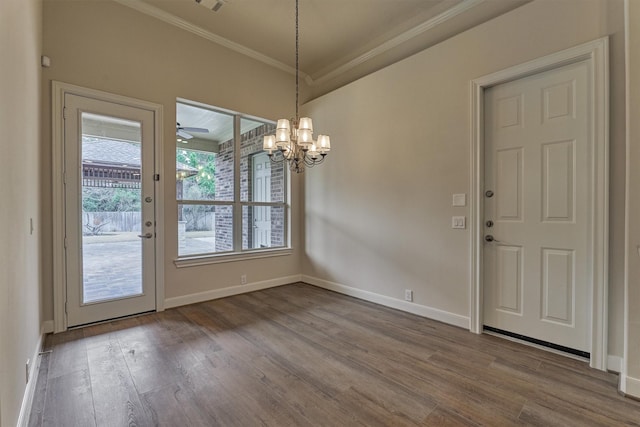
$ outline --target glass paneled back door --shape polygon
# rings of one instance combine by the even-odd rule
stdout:
[[[74,95],[66,94],[65,99],[65,175],[67,302],[67,323],[69,327],[130,315],[155,309],[155,265],[154,154],[153,115],[151,111]]]

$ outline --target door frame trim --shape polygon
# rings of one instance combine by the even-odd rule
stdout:
[[[161,180],[155,182],[155,197],[156,237],[155,253],[156,285],[156,311],[164,311],[164,190],[162,138],[163,107],[159,104],[74,85],[57,81],[52,81],[52,113],[51,117],[52,135],[52,207],[53,237],[52,241],[53,257],[53,310],[54,332],[58,333],[67,330],[67,318],[65,310],[66,292],[65,234],[66,234],[64,193],[64,102],[66,93],[151,111],[154,115],[154,165],[155,173],[161,173]]]
[[[470,304],[469,309],[470,331],[478,334],[482,333],[483,313],[483,228],[484,142],[484,90],[493,86],[574,63],[585,61],[589,69],[589,85],[593,95],[590,99],[591,119],[590,184],[591,206],[593,214],[590,224],[590,240],[592,247],[589,253],[592,263],[588,273],[591,284],[591,350],[590,367],[602,370],[607,370],[608,336],[608,264],[609,148],[609,69],[608,36],[598,39],[475,79],[470,82],[471,121],[470,226],[471,237],[470,254]]]

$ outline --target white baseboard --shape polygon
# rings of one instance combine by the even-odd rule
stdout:
[[[470,321],[469,317],[456,314],[435,308],[414,303],[351,287],[311,276],[303,275],[302,281],[322,288],[344,294],[385,306],[414,314],[466,329],[470,329]]]
[[[627,376],[623,374],[620,374],[620,384],[619,386],[620,390],[624,395],[636,398],[640,398],[640,379],[635,378]]]
[[[31,357],[31,369],[22,402],[17,425],[19,427],[26,427],[28,423],[33,401],[40,365],[40,354],[44,341],[45,334],[41,333],[36,345],[35,349]]]
[[[165,309],[202,302],[226,297],[255,291],[285,285],[301,281],[301,275],[293,275],[280,278],[245,284],[247,285],[236,285],[220,289],[216,289],[198,293],[165,299]]]
[[[622,357],[613,355],[608,355],[607,360],[607,370],[610,371],[618,373],[622,372],[622,361],[623,361]]]
[[[53,333],[54,331],[54,321],[52,320],[46,320],[48,321],[44,321],[42,324],[41,330],[42,334]]]

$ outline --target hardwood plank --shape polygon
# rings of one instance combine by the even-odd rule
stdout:
[[[407,414],[412,419],[419,421],[435,407],[436,403],[424,395],[418,395],[412,390],[405,387],[401,384],[381,374],[382,363],[394,364],[398,362],[388,357],[396,353],[395,346],[386,347],[386,351],[370,352],[353,345],[353,341],[348,339],[344,340],[335,335],[329,335],[316,328],[310,327],[300,322],[293,322],[295,326],[281,315],[276,322],[284,322],[300,339],[308,341],[308,345],[316,347],[322,351],[332,355],[341,363],[349,369],[348,377],[359,385],[364,394],[371,390],[376,390],[376,394],[367,396],[372,401],[383,407],[397,408]],[[366,342],[372,346],[380,337],[368,337]],[[238,304],[251,301],[246,298],[233,300]],[[276,317],[274,313],[269,313],[268,309],[263,307],[263,312],[268,316]],[[251,304],[249,311],[255,312],[256,306]],[[410,365],[415,365],[416,360],[412,360]],[[371,354],[375,354],[375,358],[370,358]]]
[[[111,335],[109,341],[104,341],[102,346],[93,346],[87,352],[94,406],[96,424],[100,426],[127,426],[150,425],[151,419],[141,402],[137,391],[134,385],[119,343],[115,337]]]
[[[42,425],[45,426],[91,427],[96,425],[95,416],[93,409],[93,399],[88,369],[76,370],[66,374],[49,378],[47,382],[47,389],[45,401],[45,410]]]
[[[491,336],[472,334],[462,329],[299,283],[93,326],[47,337],[44,347],[53,351],[43,357],[29,425],[74,426],[174,425],[205,426],[367,426],[576,425],[640,425],[640,403],[617,395],[615,375],[590,369],[585,363]]]
[[[50,357],[51,353],[45,352],[41,356],[40,364],[36,386],[30,415],[28,425],[30,427],[42,426],[43,422],[43,417],[45,408],[45,404],[47,381],[50,363]]]
[[[82,330],[73,330],[64,334],[52,335],[49,344],[45,347],[52,350],[50,368],[48,374],[48,378],[54,378],[78,371],[86,371],[88,368],[86,353],[86,347],[83,339],[83,334]]]
[[[239,335],[234,333],[226,333],[223,337],[219,337],[221,344],[228,353],[217,354],[209,356],[213,366],[224,367],[232,382],[237,374],[236,369],[255,377],[269,386],[270,392],[275,394],[289,403],[290,407],[307,420],[325,420],[326,425],[339,425],[342,420],[349,416],[349,412],[336,402],[318,389],[289,372],[265,353],[260,351]],[[209,315],[213,314],[205,310],[202,305],[198,307],[181,308],[181,311],[186,311],[189,318],[207,329],[217,329],[210,322]],[[234,365],[228,354],[233,354]],[[312,425],[319,425],[316,421]],[[225,361],[225,356],[230,359]]]
[[[461,427],[476,426],[480,425],[457,414],[439,406],[433,411],[429,415],[424,421],[425,425],[439,426],[444,427]]]

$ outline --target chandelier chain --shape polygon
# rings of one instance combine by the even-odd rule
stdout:
[[[299,0],[295,0],[295,78],[296,82],[295,91],[295,117],[291,119],[278,119],[275,135],[264,135],[263,149],[267,152],[272,163],[288,163],[289,168],[292,172],[303,173],[306,167],[310,167],[322,163],[330,150],[330,140],[328,135],[318,135],[318,141],[313,140],[313,127],[311,118],[307,117],[299,118],[299,92],[300,88],[299,53]]]
[[[295,119],[298,120],[299,118],[298,108],[299,102],[299,11],[298,7],[299,3],[299,0],[296,0],[295,3],[295,48],[295,52],[296,82]]]

